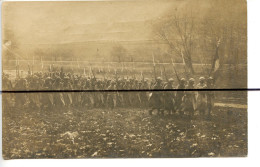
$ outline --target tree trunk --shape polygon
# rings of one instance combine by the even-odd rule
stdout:
[[[192,62],[191,56],[186,54],[182,55],[185,57],[183,57],[185,65],[188,70],[188,72],[190,75],[194,75],[195,73]]]

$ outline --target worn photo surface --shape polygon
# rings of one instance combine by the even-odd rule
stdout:
[[[247,79],[247,5],[245,0],[151,0],[129,1],[115,0],[117,1],[43,2],[2,2],[2,154],[4,159],[87,158],[169,158],[192,157],[247,157]]]

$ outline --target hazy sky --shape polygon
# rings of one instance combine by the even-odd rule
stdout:
[[[16,40],[20,43],[60,43],[75,42],[99,40],[140,40],[149,38],[150,31],[148,25],[143,21],[158,18],[178,4],[179,5],[188,1],[172,1],[162,0],[158,1],[143,1],[139,2],[135,1],[119,2],[120,1],[100,2],[3,2],[3,29],[10,29],[14,34]]]

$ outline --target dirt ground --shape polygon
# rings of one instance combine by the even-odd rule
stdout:
[[[247,156],[247,112],[246,108],[215,107],[212,118],[208,119],[197,114],[191,119],[187,113],[182,117],[178,113],[171,115],[166,114],[163,116],[159,115],[155,112],[151,117],[146,109],[126,109],[120,108],[112,110],[100,109],[91,109],[67,108],[54,111],[44,111],[24,109],[12,109],[3,111],[3,155],[4,159],[34,158],[111,158],[116,157],[120,158],[157,157],[222,157]]]

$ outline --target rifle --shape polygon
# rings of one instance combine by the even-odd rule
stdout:
[[[163,69],[165,78],[168,83],[168,76],[167,78],[165,67],[163,63]]]
[[[84,76],[86,76],[85,66],[84,69]]]
[[[43,72],[43,67],[42,56],[41,59],[41,72]]]
[[[111,65],[107,64],[108,71],[110,74],[110,66]]]
[[[78,60],[78,59],[77,57],[77,61],[78,73],[80,73],[80,66]]]
[[[141,78],[144,83],[144,76],[142,70],[141,72]]]
[[[116,81],[118,81],[117,70],[116,68],[115,70],[115,75]]]
[[[79,63],[77,58],[77,65],[80,70],[80,68]]]
[[[18,76],[18,71],[17,60],[15,61],[16,67],[16,79]]]
[[[106,75],[105,71],[107,70],[104,70],[103,77],[104,80],[106,80],[106,76],[104,75]]]
[[[92,78],[91,73],[91,67],[89,67],[89,71],[88,76],[90,78]]]
[[[63,78],[64,77],[64,73],[63,68],[61,65],[60,72],[60,77]]]
[[[124,64],[125,63],[121,62],[121,72],[125,71],[124,70]]]
[[[174,64],[172,59],[171,58],[172,64],[172,66],[175,73],[177,79],[180,84],[180,79],[175,68]]]
[[[156,71],[155,66],[156,66],[154,57],[154,53],[152,56],[153,56],[153,63],[154,75],[155,81],[157,77],[156,76]]]
[[[28,63],[28,74],[32,75],[31,74],[31,72],[29,62]]]
[[[19,64],[19,59],[18,61],[18,77],[20,77],[20,73]]]
[[[133,58],[132,60],[132,65],[133,71],[132,69],[133,73],[133,78],[136,79],[135,72],[135,64]]]
[[[90,67],[92,75],[93,75],[94,79],[96,79],[95,75],[93,71],[92,67]]]
[[[33,61],[32,68],[32,72],[31,73],[33,74],[34,69],[33,71],[34,63],[34,54],[33,57]]]

